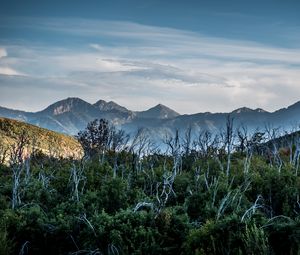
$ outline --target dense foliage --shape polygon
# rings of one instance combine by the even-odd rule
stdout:
[[[211,145],[204,148],[191,149],[177,137],[167,140],[170,149],[166,154],[155,150],[145,156],[141,152],[152,146],[147,139],[134,138],[132,146],[101,150],[101,154],[94,152],[80,160],[50,158],[38,153],[26,159],[17,157],[9,166],[1,165],[0,208],[0,254],[299,254],[300,246],[300,181],[297,162],[290,161],[290,156],[278,153],[279,161],[269,155],[250,154],[244,150],[234,150],[229,157],[225,147],[217,149]]]

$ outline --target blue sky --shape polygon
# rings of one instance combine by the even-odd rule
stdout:
[[[206,111],[220,112],[227,111],[243,106],[264,108],[271,111],[288,105],[300,100],[300,15],[300,1],[242,1],[191,1],[126,0],[98,1],[2,1],[0,11],[0,106],[36,111],[57,100],[72,96],[80,97],[92,103],[99,99],[112,100],[133,110],[142,110],[159,103],[165,104],[181,113],[192,113]]]

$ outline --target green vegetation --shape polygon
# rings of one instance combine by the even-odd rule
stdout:
[[[300,246],[300,178],[298,174],[298,158],[290,162],[289,157],[277,155],[281,160],[273,160],[270,155],[259,155],[251,152],[252,143],[245,143],[245,148],[229,151],[233,144],[225,145],[230,139],[224,139],[224,144],[213,141],[208,134],[202,134],[200,143],[193,146],[188,136],[180,140],[177,135],[166,139],[169,153],[161,153],[152,145],[151,140],[140,132],[129,145],[120,146],[121,141],[128,143],[125,135],[115,131],[103,122],[93,122],[103,134],[94,139],[84,133],[79,137],[86,145],[85,155],[82,160],[55,158],[35,153],[28,159],[17,158],[9,166],[0,164],[0,254],[192,254],[299,254]],[[89,140],[92,148],[89,147],[85,137]]]

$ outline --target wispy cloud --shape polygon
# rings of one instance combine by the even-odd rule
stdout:
[[[5,49],[4,48],[0,48],[0,58],[6,57],[7,55],[7,53]]]
[[[13,69],[8,67],[1,67],[0,65],[0,75],[22,75],[24,74],[20,73]]]
[[[8,75],[12,76],[23,75],[25,75],[17,71],[12,68],[5,65],[5,60],[2,59],[5,59],[7,56],[7,52],[5,48],[0,48],[0,75]]]
[[[4,44],[0,49],[0,74],[17,73],[26,73],[28,77],[24,81],[24,87],[30,83],[29,93],[42,93],[47,86],[52,86],[46,97],[39,97],[40,102],[33,106],[28,104],[26,108],[30,110],[37,110],[39,104],[43,105],[67,96],[78,96],[92,102],[101,99],[114,100],[134,110],[147,108],[158,102],[166,104],[182,113],[192,113],[202,111],[227,111],[241,106],[260,107],[272,110],[299,100],[300,90],[298,82],[300,78],[300,48],[282,48],[251,42],[211,37],[196,33],[167,28],[147,26],[128,22],[100,21],[76,19],[61,20],[53,19],[31,19],[23,21],[24,27],[50,33],[51,36],[61,36],[81,43],[69,45],[64,43],[55,46],[47,44],[23,43]],[[10,107],[11,103],[6,98],[16,97],[23,92],[11,88],[21,86],[22,79],[2,79],[1,90],[5,87],[5,93],[1,93],[0,100]]]

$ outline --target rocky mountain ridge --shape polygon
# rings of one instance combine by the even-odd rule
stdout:
[[[256,129],[262,129],[268,126],[280,127],[286,129],[292,129],[300,123],[300,101],[286,108],[280,109],[274,112],[269,112],[262,109],[252,109],[245,107],[237,109],[229,113],[212,113],[208,112],[202,113],[181,115],[175,111],[161,104],[159,104],[145,111],[132,111],[112,101],[108,102],[100,100],[93,104],[91,104],[79,98],[68,98],[52,104],[45,109],[34,113],[0,107],[0,116],[15,119],[52,130],[62,133],[73,135],[85,128],[87,123],[97,118],[105,118],[118,127],[123,129],[129,133],[133,133],[142,128],[147,129],[153,134],[162,138],[167,133],[172,133],[177,129],[183,131],[190,127],[196,132],[203,130],[207,130],[214,132],[224,128],[228,114],[233,118],[235,127],[243,125],[248,127],[249,131]]]

